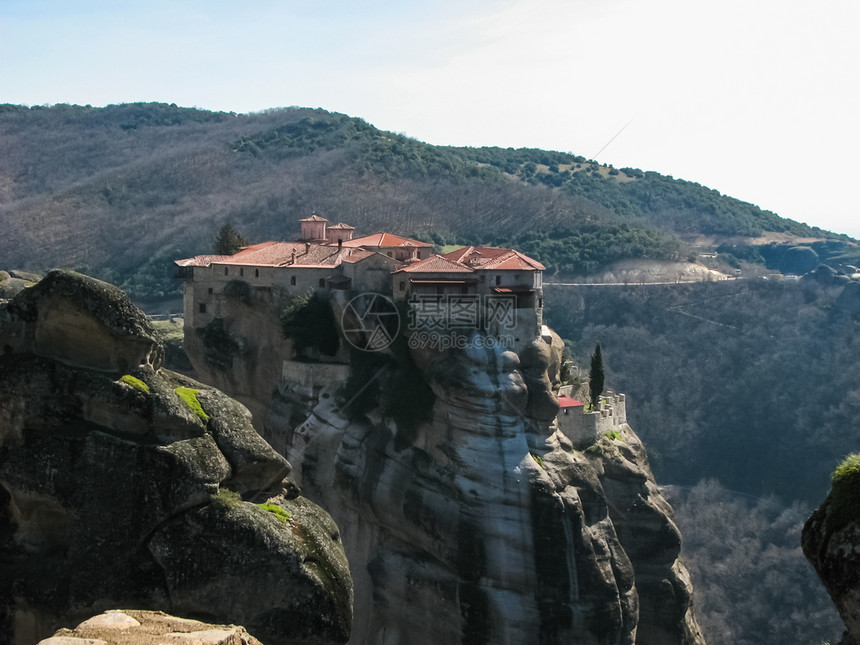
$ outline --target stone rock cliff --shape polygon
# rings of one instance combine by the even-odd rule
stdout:
[[[276,402],[267,420],[276,446],[285,445],[305,494],[327,508],[342,528],[344,544],[352,568],[356,595],[353,643],[498,643],[686,645],[704,644],[691,604],[691,586],[686,569],[679,559],[680,535],[672,519],[672,511],[655,484],[641,442],[626,424],[582,452],[555,426],[558,407],[553,391],[560,368],[561,342],[555,335],[551,345],[539,338],[518,355],[498,348],[448,351],[412,351],[411,357],[436,397],[430,415],[418,428],[406,433],[376,409],[361,415],[350,414],[351,401],[339,394],[341,382],[323,388],[307,420],[294,428],[287,420],[296,417],[295,403]]]
[[[860,470],[855,469],[840,481],[835,478],[832,489],[827,498],[806,522],[802,534],[802,546],[804,554],[814,567],[833,601],[846,627],[840,645],[860,645]],[[856,463],[860,463],[860,458],[855,454]]]
[[[195,329],[185,319],[185,332],[184,347],[197,378],[229,394],[238,400],[252,412],[255,424],[260,428],[272,401],[272,394],[281,376],[282,361],[292,353],[291,343],[283,338],[279,314],[283,298],[277,294],[245,293],[241,290],[227,291],[225,305],[228,315],[215,321],[206,328]]]
[[[374,355],[353,352],[350,366],[290,362],[285,367],[286,380],[278,392],[279,363],[292,357],[291,345],[283,340],[273,303],[237,301],[225,309],[219,330],[186,330],[186,347],[201,379],[210,379],[253,408],[255,423],[269,442],[290,458],[305,495],[328,509],[340,526],[355,585],[355,616],[351,643],[555,643],[669,645],[704,644],[692,609],[690,577],[678,558],[680,539],[670,508],[656,486],[642,444],[626,423],[590,446],[572,444],[555,422],[562,344],[556,335],[549,344],[540,338],[517,353],[496,348],[434,351],[394,349]],[[410,428],[392,419],[426,407],[426,396],[416,390],[416,379],[432,390],[430,411],[422,422]],[[335,318],[342,303],[334,296]]]
[[[269,643],[330,643],[347,641],[351,622],[352,584],[337,526],[326,512],[303,497],[288,476],[290,465],[253,430],[248,410],[218,391],[162,368],[163,348],[145,317],[115,287],[68,272],[53,272],[36,285],[24,290],[0,308],[0,632],[0,643],[33,643],[62,626],[115,606],[157,609],[213,621],[242,624]]]

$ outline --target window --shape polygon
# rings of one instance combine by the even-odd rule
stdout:
[[[244,268],[240,268],[240,277],[243,277],[244,275]]]
[[[199,313],[206,313],[206,303],[200,303],[199,306]]]
[[[228,267],[225,267],[224,270],[224,275],[227,276],[228,274]]]
[[[211,288],[208,288],[208,294],[211,295],[213,294],[213,288],[209,287]]]
[[[387,252],[387,256],[391,258],[392,256],[393,258],[392,252]]]
[[[320,278],[319,281],[319,286],[320,288],[324,288],[325,286],[325,278]]]
[[[259,278],[259,269],[255,269],[255,277],[258,278]]]
[[[405,281],[400,281],[399,286],[399,290],[401,291],[405,291]]]
[[[291,286],[295,286],[296,284],[296,278],[295,276],[291,276],[290,280],[290,284]]]
[[[496,277],[495,275],[495,282],[496,286],[499,286],[501,283],[501,276],[497,275]]]

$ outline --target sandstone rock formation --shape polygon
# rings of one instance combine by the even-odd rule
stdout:
[[[681,536],[674,522],[672,509],[658,489],[650,470],[644,446],[628,425],[618,437],[606,436],[585,453],[598,474],[608,505],[610,517],[621,544],[632,565],[639,602],[639,618],[636,643],[671,643],[696,642],[699,628],[691,607],[692,585],[686,568],[678,558]]]
[[[860,467],[860,455],[853,455],[855,467],[847,470],[847,475],[840,478],[835,477],[831,492],[819,508],[815,510],[804,526],[802,537],[803,552],[815,569],[832,599],[846,627],[840,645],[860,645]]]
[[[253,430],[248,410],[218,391],[161,368],[164,350],[146,319],[115,287],[69,272],[53,272],[35,286],[21,292],[0,309],[0,635],[0,642],[30,644],[71,623],[110,607],[131,606],[244,625],[269,643],[323,643],[347,641],[350,628],[353,589],[337,526],[324,511],[300,495],[288,475],[290,465]]]
[[[254,409],[254,422],[269,442],[289,458],[305,494],[331,512],[341,528],[355,583],[355,618],[351,643],[633,643],[652,645],[704,643],[692,608],[690,580],[678,557],[680,538],[669,507],[653,480],[642,445],[628,425],[590,447],[578,444],[579,451],[558,428],[556,395],[563,346],[559,338],[538,339],[517,353],[496,348],[440,351],[407,349],[403,338],[383,353],[351,352],[350,366],[286,363],[279,393],[280,362],[292,358],[290,343],[282,338],[275,305],[256,296],[224,304],[219,329],[186,330],[186,346],[200,378],[213,381]],[[420,423],[402,423],[399,418],[415,419],[419,410],[427,414]],[[333,296],[336,318],[342,302]]]
[[[180,618],[156,611],[126,610],[110,610],[86,620],[73,629],[60,629],[51,637],[40,641],[38,645],[241,645],[263,645],[251,635],[242,626],[228,625],[213,625],[194,620]]]
[[[552,390],[557,383],[561,344],[556,336],[550,345],[540,338],[519,355],[497,348],[412,352],[411,357],[436,397],[430,414],[418,428],[397,427],[378,407],[362,415],[350,414],[351,400],[338,396],[342,383],[324,387],[310,416],[296,428],[286,422],[297,414],[283,401],[272,410],[268,424],[272,432],[281,423],[285,434],[272,443],[285,446],[305,493],[330,511],[340,526],[355,581],[356,599],[353,643],[553,643],[668,645],[704,644],[692,610],[690,578],[678,558],[680,539],[670,508],[656,487],[641,442],[627,425],[583,452],[575,449],[554,423],[558,407]]]

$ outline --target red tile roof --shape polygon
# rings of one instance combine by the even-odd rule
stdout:
[[[378,255],[378,253],[376,252],[363,249],[350,249],[347,253],[343,255],[342,260],[343,262],[352,263],[357,262],[374,255]],[[387,259],[392,260],[387,256],[381,256]]]
[[[299,222],[327,222],[328,220],[314,213],[309,217],[300,219]]]
[[[278,244],[278,242],[272,241],[267,241],[243,247],[237,253],[232,256],[226,256],[229,257],[234,257],[239,254],[249,253],[249,254],[274,245]]]
[[[265,242],[247,248],[217,263],[219,264],[242,265],[253,265],[276,266],[290,261],[294,249],[297,256],[305,252],[306,245],[302,243],[274,242]]]
[[[507,252],[509,249],[493,247],[484,247],[466,246],[443,255],[445,257],[451,259],[457,262],[467,263],[470,257],[476,260],[484,259],[484,260],[495,257],[500,254]]]
[[[565,395],[559,395],[558,398],[558,402],[561,408],[584,407],[584,403],[572,398],[568,397]]]
[[[328,230],[355,230],[355,227],[342,222],[327,227]]]
[[[453,261],[443,256],[437,255],[431,255],[431,257],[409,264],[397,272],[416,273],[474,273],[474,269],[468,267]]]
[[[176,261],[177,266],[207,266],[211,264],[257,266],[336,266],[342,262],[358,262],[374,254],[373,249],[407,247],[432,247],[431,244],[383,232],[343,242],[341,247],[329,243],[281,242],[268,241],[245,247],[233,256],[215,255],[203,255]],[[473,273],[478,270],[545,270],[544,265],[513,249],[482,246],[469,246],[443,255],[433,255],[422,260],[412,259],[398,271],[413,274],[444,273]],[[300,221],[328,221],[315,214]],[[333,229],[353,229],[349,224],[341,223],[329,227]]]
[[[383,248],[404,247],[430,247],[434,246],[431,244],[383,232],[342,242],[344,246],[359,247],[359,246]]]
[[[510,254],[500,255],[487,262],[482,268],[498,270],[539,270],[543,271],[546,267],[541,263],[515,250],[510,250]]]
[[[478,269],[509,270],[545,270],[545,266],[539,262],[513,249],[482,246],[469,246],[443,255],[447,258],[459,263]]]
[[[375,254],[364,249],[355,249],[347,248],[339,249],[335,246],[327,245],[285,242],[265,242],[247,247],[232,256],[218,255],[207,255],[176,261],[177,266],[208,266],[212,264],[224,265],[261,266],[277,267],[282,266],[313,267],[336,266],[344,261],[356,262]]]
[[[181,267],[196,266],[209,266],[212,262],[217,262],[230,257],[226,255],[201,255],[190,258],[177,260],[173,263]]]

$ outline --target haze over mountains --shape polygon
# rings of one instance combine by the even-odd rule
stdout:
[[[845,241],[849,239],[798,223],[696,184],[636,169],[616,169],[569,154],[529,149],[437,147],[375,128],[360,119],[320,110],[285,108],[246,116],[150,103],[97,108],[62,105],[50,107],[0,106],[0,221],[4,227],[0,250],[6,266],[37,270],[58,266],[76,268],[113,282],[140,298],[177,292],[171,277],[171,260],[209,251],[219,226],[231,221],[250,241],[294,238],[298,219],[314,211],[335,220],[350,222],[364,233],[386,228],[440,244],[477,242],[513,245],[541,258],[553,274],[586,275],[614,261],[627,258],[682,259],[691,255],[691,236],[710,236],[709,242],[759,237],[764,233]]]

